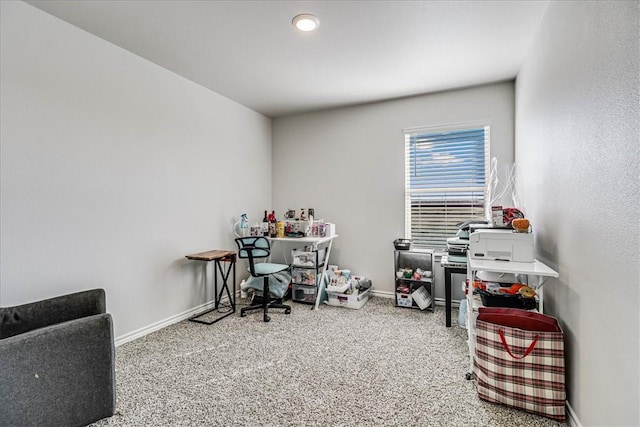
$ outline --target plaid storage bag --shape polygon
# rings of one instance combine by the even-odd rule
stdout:
[[[566,421],[565,406],[565,378],[563,333],[555,318],[541,314],[513,308],[480,308],[476,323],[476,348],[474,358],[474,373],[477,381],[477,390],[480,398],[491,402],[504,404],[560,421]]]

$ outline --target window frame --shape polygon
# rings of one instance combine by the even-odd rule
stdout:
[[[486,219],[487,193],[490,171],[491,122],[482,121],[404,129],[405,169],[405,238],[412,239],[413,246],[436,249],[446,249],[446,238],[455,236],[457,229],[456,225],[464,220],[479,219]],[[457,135],[476,132],[483,131],[483,143],[484,151],[481,157],[483,161],[482,185],[473,185],[463,186],[452,181],[450,186],[441,186],[437,185],[429,188],[411,188],[411,168],[415,168],[417,156],[414,151],[411,157],[411,144],[424,143],[424,140],[433,137],[439,145],[432,147],[432,155],[443,149],[443,144],[449,143],[444,135],[450,134]],[[429,226],[422,225],[418,226],[414,220],[413,208],[416,194],[433,195],[434,210],[439,202],[443,205],[444,213],[442,218],[437,214],[427,215],[427,219],[441,219],[442,224],[429,230]],[[415,229],[427,230],[420,234],[430,236],[428,239],[416,238]],[[454,154],[461,156],[464,151],[460,146],[453,148]],[[480,159],[476,154],[464,159],[472,162]],[[450,220],[447,218],[449,211],[456,212]],[[435,176],[445,177],[447,172],[441,172]],[[464,207],[464,200],[469,202],[468,209]],[[453,195],[458,195],[461,199],[456,200]],[[477,140],[472,146],[478,147]],[[439,193],[442,199],[436,198]],[[463,157],[458,157],[458,162]],[[422,140],[417,143],[416,139]],[[480,199],[482,203],[478,206]],[[425,210],[429,210],[428,205]]]

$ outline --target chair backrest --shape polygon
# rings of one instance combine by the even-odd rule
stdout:
[[[0,307],[0,339],[2,339],[21,334],[37,329],[85,317],[106,313],[106,297],[104,289],[93,289],[59,296],[11,307]]]
[[[250,237],[242,237],[234,239],[239,248],[238,257],[241,258],[248,259],[250,271],[252,276],[257,276],[254,266],[254,260],[256,259],[267,258],[270,254],[270,245],[267,238],[260,236],[256,237],[252,236]]]

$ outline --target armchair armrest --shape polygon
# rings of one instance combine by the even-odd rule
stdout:
[[[82,426],[112,415],[115,410],[115,354],[111,314],[99,314],[41,328],[0,340],[0,419],[5,426]]]
[[[106,312],[106,304],[105,291],[101,289],[93,289],[43,300],[18,306],[0,308],[0,339],[6,338],[47,326]]]

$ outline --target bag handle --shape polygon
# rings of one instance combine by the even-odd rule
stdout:
[[[517,359],[519,360],[524,358],[530,354],[533,350],[539,339],[539,335],[536,335],[534,340],[526,350],[522,356],[518,357],[512,354],[511,350],[509,349],[508,345],[504,336],[504,333],[502,329],[498,329],[498,332],[502,343],[504,347],[508,353],[512,358]]]

